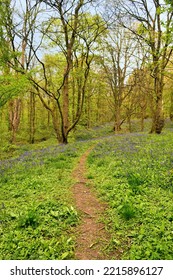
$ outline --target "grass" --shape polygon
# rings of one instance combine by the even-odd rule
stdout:
[[[104,140],[97,145],[88,158],[88,177],[96,187],[102,199],[108,203],[108,209],[106,214],[103,218],[112,237],[107,249],[109,251],[119,250],[122,254],[122,259],[173,259],[173,157],[173,144],[172,133],[165,130],[162,135],[151,135],[144,133],[117,135]]]
[[[111,236],[110,241],[106,249],[113,256],[115,251],[121,252],[121,259],[173,259],[173,176],[173,147],[172,128],[169,124],[161,135],[151,135],[146,132],[140,133],[128,133],[115,135],[112,131],[112,124],[84,131],[79,131],[71,137],[71,143],[67,146],[59,145],[52,139],[32,145],[27,144],[13,145],[5,144],[0,149],[0,235],[0,259],[51,259],[74,259],[75,236],[73,235],[74,229],[80,220],[80,216],[75,208],[71,187],[74,183],[71,174],[78,161],[79,157],[94,143],[98,143],[88,157],[88,172],[87,177],[97,189],[98,195],[109,204],[103,220]],[[134,123],[134,132],[136,129],[136,123]]]
[[[87,143],[80,143],[76,144],[70,144],[67,146],[51,146],[36,150],[28,150],[13,158],[0,161],[0,188],[1,192],[0,203],[0,259],[34,259],[74,259],[74,246],[75,240],[72,229],[78,224],[79,216],[73,203],[71,188],[73,182],[71,173],[80,155],[84,152],[88,145]]]

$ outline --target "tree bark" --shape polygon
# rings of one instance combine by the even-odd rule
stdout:
[[[21,106],[22,104],[21,99],[17,98],[19,99],[11,100],[9,103],[9,127],[11,131],[11,137],[10,141],[11,143],[15,143],[16,141],[16,134],[18,130],[20,122],[21,112]]]
[[[154,133],[159,134],[161,133],[164,126],[164,122],[163,105],[163,88],[164,86],[163,75],[161,72],[161,78],[156,72],[156,76],[154,82],[154,90],[156,97],[155,104],[155,108],[153,116],[152,125],[152,127],[150,133]]]
[[[121,130],[121,123],[122,125],[121,118],[121,106],[117,104],[116,108],[114,109],[116,110],[115,115],[115,129],[113,129],[117,132],[120,132]]]
[[[29,114],[29,126],[30,130],[29,141],[32,145],[35,141],[35,95],[32,91],[30,94],[30,95]]]
[[[169,116],[171,121],[173,121],[173,91],[171,91],[170,104],[170,108],[169,111],[170,109]]]

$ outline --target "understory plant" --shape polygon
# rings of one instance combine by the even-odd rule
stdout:
[[[74,167],[77,163],[80,156],[89,147],[88,143],[76,143],[66,146],[62,145],[45,147],[41,149],[25,151],[15,158],[11,158],[0,161],[0,189],[1,193],[0,200],[0,259],[5,260],[13,259],[24,260],[43,260],[56,259],[61,260],[74,258],[74,253],[75,237],[73,233],[73,229],[78,224],[80,216],[76,210],[73,200],[71,187],[75,183],[71,175]]]
[[[106,250],[114,252],[116,257],[116,251],[121,252],[121,259],[158,259],[173,259],[173,196],[173,140],[171,132],[165,130],[162,135],[154,135],[143,133],[139,133],[116,135],[102,141],[97,145],[88,157],[88,177],[96,187],[101,198],[107,202],[108,206],[106,214],[103,219],[112,237]]]

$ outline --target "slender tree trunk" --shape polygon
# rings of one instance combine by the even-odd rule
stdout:
[[[33,144],[35,140],[35,94],[31,92],[30,95],[30,105],[29,120],[29,126],[30,130],[29,141],[32,145]]]
[[[154,90],[156,95],[155,108],[153,116],[152,124],[151,133],[155,133],[159,134],[161,133],[164,126],[164,122],[163,107],[163,88],[164,84],[163,81],[163,77],[159,78],[157,75],[155,78]]]
[[[47,123],[48,127],[50,127],[50,123],[51,115],[49,109],[47,112]],[[50,108],[50,101],[48,99],[48,105]]]
[[[169,116],[171,121],[173,121],[173,91],[171,92],[170,103],[170,108],[169,111],[170,109]]]
[[[88,92],[87,101],[87,128],[88,130],[91,126],[91,104],[90,95]]]
[[[103,109],[101,105],[100,99],[100,95],[99,93],[98,95],[97,100],[96,115],[96,122],[97,124],[101,124],[102,122],[102,116],[101,118],[102,114],[100,112],[100,108],[102,113]],[[100,94],[100,89],[99,87],[99,92]]]
[[[62,90],[63,105],[62,116],[62,128],[61,126],[62,134],[62,141],[65,145],[66,144],[68,143],[67,138],[68,138],[69,120],[69,76],[73,66],[72,57],[72,44],[70,43],[71,44],[67,44],[67,58],[66,56],[67,62],[67,66],[64,72],[64,82]]]
[[[64,142],[63,135],[60,134],[60,126],[59,121],[56,110],[54,109],[53,108],[50,112],[51,116],[52,116],[52,120],[54,129],[56,136],[57,139],[59,143],[62,143],[67,144]]]
[[[67,143],[68,130],[69,124],[69,74],[67,74],[64,81],[63,92],[63,120],[62,125],[63,123],[62,128],[62,137],[63,143]]]
[[[9,109],[9,117],[11,133],[11,138],[10,142],[13,143],[17,142],[16,141],[16,134],[18,130],[20,122],[21,117],[22,101],[20,98],[13,99],[15,100],[10,101]],[[26,44],[26,40],[25,36],[24,36],[22,40],[22,49],[21,64],[24,69],[25,66],[25,56]],[[25,35],[26,24],[26,22],[24,22],[23,31]]]
[[[115,130],[116,132],[120,132],[121,130],[121,114],[120,116],[121,109],[119,105],[118,104],[116,108],[115,119]]]
[[[143,133],[144,129],[144,123],[145,115],[145,111],[142,107],[141,109],[141,130]]]
[[[131,118],[131,114],[129,109],[129,112],[127,114],[127,119],[128,127],[130,134],[132,131],[132,127]]]
[[[9,103],[9,127],[11,131],[11,137],[10,141],[11,143],[15,143],[16,141],[16,134],[18,130],[20,122],[21,114],[21,106],[22,104],[21,99],[17,98],[19,99],[11,100]]]
[[[75,80],[73,77],[72,91],[72,122],[76,121],[75,120],[75,91],[76,89],[75,84]]]

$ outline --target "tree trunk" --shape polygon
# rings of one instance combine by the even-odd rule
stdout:
[[[10,141],[11,143],[15,143],[16,141],[16,134],[18,130],[20,122],[21,112],[21,105],[22,103],[20,98],[12,100],[9,103],[9,127],[11,131],[11,137]]]
[[[68,44],[67,42],[67,58],[66,56],[67,63],[67,67],[65,68],[64,75],[64,82],[62,90],[62,98],[63,102],[62,115],[61,132],[62,130],[62,142],[65,144],[67,144],[68,131],[69,127],[69,77],[70,71],[71,71],[73,66],[72,57],[72,43]]]
[[[87,128],[88,130],[91,126],[91,104],[90,95],[88,92],[87,101],[87,106],[86,104],[87,108],[87,121],[86,119],[87,123]]]
[[[120,132],[121,130],[121,121],[120,110],[120,106],[118,105],[116,109],[115,118],[115,126],[114,130],[117,132]]]
[[[49,110],[47,110],[47,125],[49,129],[50,127],[51,115]],[[50,100],[48,100],[48,105],[50,108]]]
[[[145,114],[142,108],[141,113],[141,130],[143,133],[144,129],[144,124]]]
[[[152,123],[152,127],[150,133],[155,133],[159,134],[161,133],[164,126],[164,122],[163,107],[163,88],[164,84],[163,81],[163,77],[159,78],[156,75],[155,80],[154,90],[156,95],[155,111],[154,109],[154,111]]]
[[[67,139],[66,141],[68,135],[69,119],[69,74],[67,73],[64,80],[63,93],[63,112],[62,129],[62,140],[63,138],[66,144]]]
[[[51,113],[53,125],[56,136],[57,139],[59,143],[64,143],[63,141],[63,137],[60,133],[60,126],[59,121],[56,110],[54,109],[53,109],[49,112]]]
[[[127,119],[128,127],[130,134],[132,131],[132,127],[131,118],[131,114],[129,109],[129,112],[127,114]]]
[[[170,103],[170,108],[169,111],[170,109],[169,116],[171,121],[173,121],[173,91],[171,92]]]
[[[29,126],[30,130],[29,141],[32,145],[33,144],[35,140],[35,94],[31,92],[30,95],[30,102],[29,117]]]
[[[140,112],[141,124],[141,130],[143,133],[144,129],[144,124],[146,113],[147,104],[145,103],[146,104],[141,105],[143,104],[140,104],[141,114]]]

